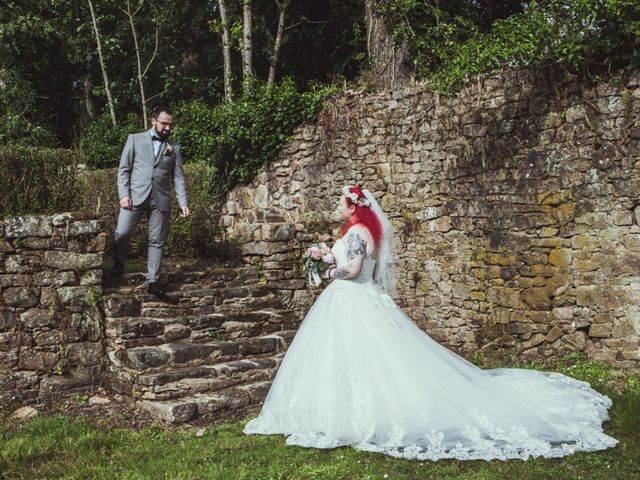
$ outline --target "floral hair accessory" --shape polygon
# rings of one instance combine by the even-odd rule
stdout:
[[[359,197],[357,193],[351,191],[352,187],[348,186],[343,186],[342,192],[346,197],[350,199],[352,203],[361,207],[369,207],[371,202],[364,197]]]

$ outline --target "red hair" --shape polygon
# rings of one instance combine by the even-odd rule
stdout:
[[[378,218],[369,206],[362,206],[353,202],[347,195],[345,198],[348,206],[354,206],[355,208],[354,212],[349,221],[345,223],[339,235],[340,238],[345,235],[349,228],[354,225],[361,224],[367,228],[371,236],[375,246],[377,249],[379,247],[382,236],[382,226]],[[360,198],[365,198],[365,195],[360,187],[349,187],[349,192],[354,193]]]

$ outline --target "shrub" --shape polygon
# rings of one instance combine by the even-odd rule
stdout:
[[[179,217],[179,210],[175,200],[172,204],[171,224],[166,245],[166,254],[181,256],[219,256],[221,248],[220,244],[222,233],[218,225],[219,216],[216,203],[212,201],[209,193],[215,180],[213,169],[208,165],[200,163],[185,164],[186,185],[191,215],[186,219]],[[81,203],[83,210],[99,219],[108,234],[112,235],[115,229],[119,212],[119,202],[117,190],[117,168],[81,172],[80,180]],[[147,228],[139,228],[131,237],[132,255],[144,255],[147,244]]]
[[[214,185],[216,193],[226,191],[237,183],[250,181],[260,168],[274,158],[288,140],[294,128],[301,123],[312,120],[321,110],[325,99],[335,88],[331,86],[319,86],[306,93],[298,92],[292,80],[287,79],[280,83],[272,86],[256,82],[234,101],[211,107],[199,100],[181,104],[175,111],[176,123],[175,138],[182,144],[185,157],[192,160],[205,162],[214,169],[217,180]]]
[[[83,153],[86,164],[90,169],[109,168],[117,166],[119,162],[122,150],[129,134],[138,132],[143,129],[143,123],[138,115],[131,113],[127,116],[124,122],[120,123],[116,126],[113,125],[109,114],[106,112],[96,118],[87,128],[81,141],[80,146],[81,152]]]
[[[35,107],[35,94],[27,82],[23,81],[13,72],[0,68],[0,119],[0,145],[28,146],[39,147],[57,147],[57,141],[53,133],[47,128],[35,122],[31,117],[39,117]]]
[[[429,2],[429,8],[425,8],[425,3],[412,0],[395,0],[384,3],[383,11],[393,27],[394,39],[409,46],[416,76],[427,80],[437,90],[445,93],[454,91],[471,78],[502,68],[558,63],[572,70],[595,65],[620,66],[640,61],[640,3],[636,0],[553,0],[528,2],[521,12],[493,21],[489,28],[481,28],[483,10],[478,10],[479,4],[468,2],[471,8],[461,8],[458,1],[444,7],[435,2]],[[482,7],[486,10],[488,2]]]
[[[82,157],[75,151],[64,149],[52,149],[12,146],[10,147],[0,147],[0,215],[4,217],[29,213],[51,213],[73,209],[77,204],[77,166]]]

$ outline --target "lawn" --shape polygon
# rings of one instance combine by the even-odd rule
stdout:
[[[287,446],[281,436],[247,436],[242,434],[243,421],[224,422],[208,426],[173,428],[154,425],[140,429],[110,428],[92,418],[73,419],[59,415],[44,415],[17,425],[6,418],[0,426],[0,479],[127,479],[357,479],[458,479],[471,480],[516,479],[640,479],[640,377],[637,370],[623,369],[573,356],[551,363],[519,366],[559,371],[590,382],[599,390],[610,395],[614,401],[610,421],[605,426],[605,431],[621,441],[616,448],[596,453],[581,453],[561,459],[533,459],[526,461],[453,461],[423,462],[393,459],[384,455],[360,452],[347,448],[331,450],[316,450]]]

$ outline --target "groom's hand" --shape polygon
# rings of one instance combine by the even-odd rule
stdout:
[[[181,211],[180,216],[183,218],[185,218],[189,216],[190,212],[188,207],[184,206],[185,207],[181,207]]]
[[[132,205],[132,199],[129,197],[124,197],[120,199],[120,206],[125,209],[131,209]]]

